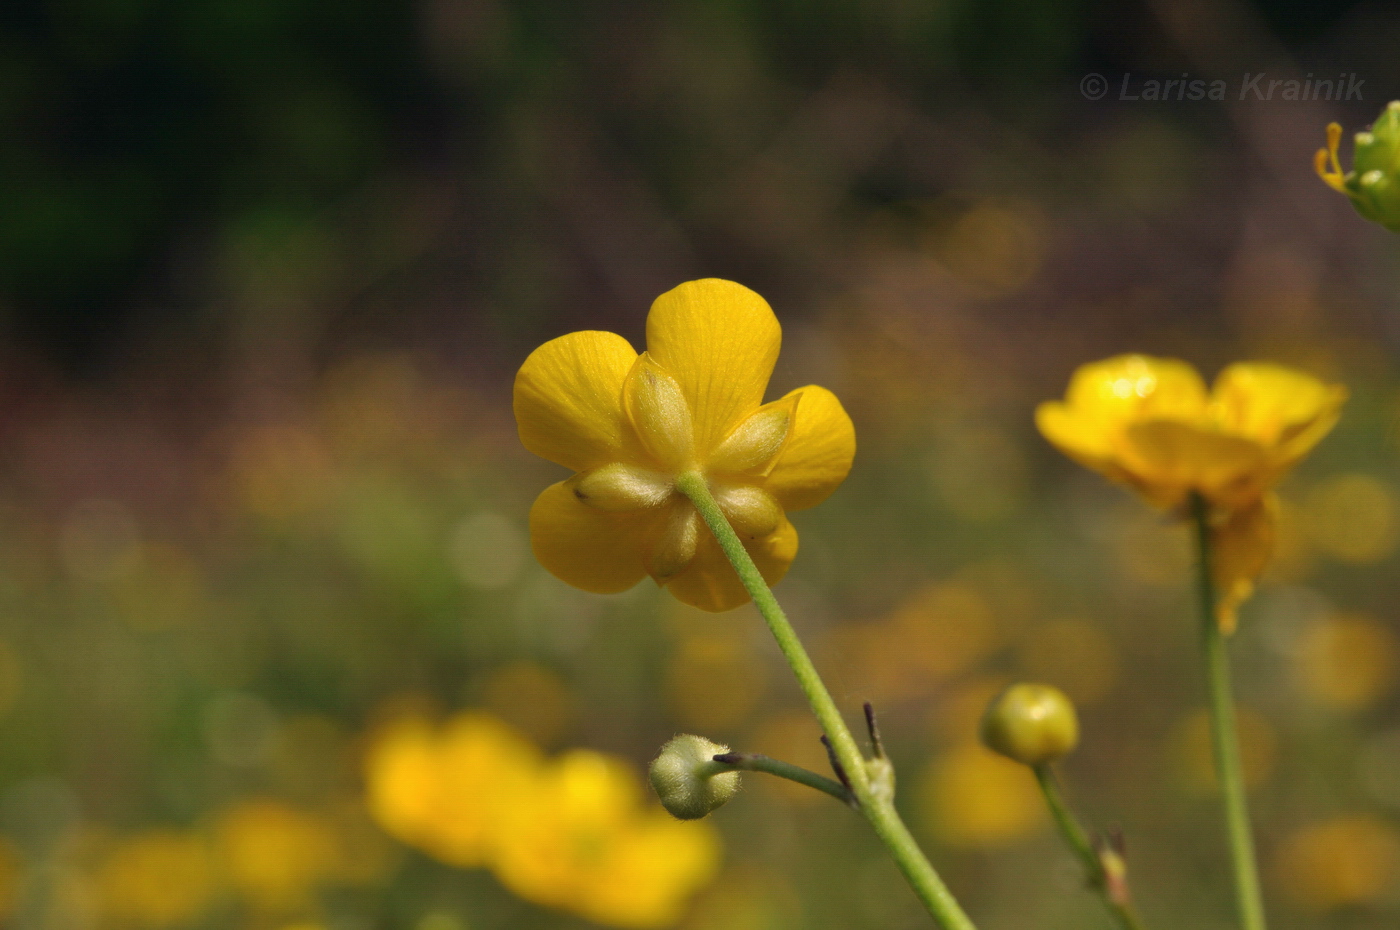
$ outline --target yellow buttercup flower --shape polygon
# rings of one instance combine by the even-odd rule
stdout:
[[[684,602],[709,611],[727,610],[749,601],[747,592],[690,501],[675,488],[676,476],[695,470],[704,474],[722,510],[770,585],[782,578],[796,554],[799,539],[785,513],[817,505],[845,479],[856,449],[853,425],[837,398],[827,389],[808,385],[765,405],[762,400],[780,348],[780,325],[766,302],[754,292],[730,281],[709,279],[684,283],[656,299],[646,322],[647,351],[639,355],[624,338],[607,332],[575,332],[536,348],[520,369],[514,385],[514,410],[523,444],[531,451],[577,473],[542,492],[531,511],[530,522],[534,553],[546,568],[565,582],[596,594],[627,590],[648,574]]]
[[[1209,393],[1195,369],[1182,361],[1126,354],[1080,367],[1073,376],[1064,401],[1042,402],[1035,415],[1041,433],[1074,460],[1134,488],[1159,507],[1179,507],[1193,491],[1218,505],[1234,510],[1254,502],[1328,433],[1336,422],[1347,395],[1345,387],[1330,385],[1304,373],[1270,363],[1235,363],[1224,370]]]
[[[1036,411],[1037,426],[1045,437],[1074,460],[1138,491],[1151,503],[1165,509],[1184,508],[1192,494],[1200,494],[1209,504],[1216,556],[1212,567],[1221,595],[1218,607],[1222,626],[1232,628],[1235,609],[1249,594],[1272,549],[1277,509],[1269,490],[1334,427],[1348,393],[1344,387],[1325,383],[1305,373],[1270,363],[1236,363],[1224,369],[1209,392],[1197,371],[1182,361],[1138,355],[1124,355],[1082,366],[1074,373],[1064,400],[1042,403]]]

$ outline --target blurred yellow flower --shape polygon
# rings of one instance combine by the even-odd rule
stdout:
[[[334,878],[339,866],[339,843],[333,827],[322,817],[270,799],[251,799],[237,804],[222,812],[214,827],[220,866],[227,883],[256,910],[271,914],[297,915],[314,909],[315,892]]]
[[[1037,425],[1046,438],[1074,460],[1138,491],[1152,504],[1165,509],[1183,509],[1192,494],[1200,494],[1209,504],[1216,557],[1211,567],[1220,591],[1218,619],[1227,631],[1233,628],[1236,608],[1250,593],[1272,550],[1277,512],[1269,490],[1334,426],[1347,395],[1345,387],[1325,383],[1305,373],[1269,363],[1235,363],[1222,371],[1210,392],[1195,369],[1180,360],[1124,355],[1081,366],[1073,375],[1064,400],[1041,403],[1036,412]]]
[[[96,885],[101,914],[110,921],[154,928],[190,924],[203,913],[214,891],[215,874],[206,840],[197,834],[157,828],[122,840],[105,858],[96,874]]]
[[[1363,617],[1337,617],[1311,624],[1302,631],[1295,648],[1294,673],[1300,689],[1309,697],[1323,705],[1339,711],[1359,711],[1373,704],[1394,687],[1400,658],[1400,645],[1386,623]]]
[[[1225,508],[1233,511],[1253,503],[1332,429],[1347,395],[1345,387],[1326,384],[1309,375],[1270,363],[1236,363],[1223,370],[1209,393],[1198,373],[1183,361],[1127,354],[1081,366],[1073,375],[1064,401],[1042,402],[1035,415],[1042,434],[1073,459],[1133,488],[1164,509],[1182,505],[1192,491]]]
[[[683,602],[712,612],[747,603],[749,596],[691,503],[673,485],[678,474],[696,469],[705,474],[720,506],[770,585],[782,578],[796,554],[799,539],[785,512],[815,506],[845,480],[856,448],[850,419],[832,392],[817,386],[802,387],[765,406],[762,399],[779,352],[781,333],[776,317],[762,297],[734,282],[708,279],[684,283],[656,299],[647,320],[647,350],[639,356],[622,336],[598,331],[577,332],[547,342],[528,357],[514,381],[514,410],[522,443],[532,452],[577,472],[542,492],[531,511],[530,522],[534,554],[549,571],[570,584],[598,594],[627,590],[648,574]]]
[[[950,844],[968,847],[994,847],[1008,845],[1040,829],[1045,822],[1044,805],[1033,775],[1027,767],[998,755],[978,744],[967,743],[932,761],[925,774],[922,786],[926,821],[934,833]]]
[[[457,714],[440,728],[424,717],[409,715],[387,725],[373,741],[366,762],[368,801],[372,816],[388,834],[447,863],[461,867],[477,867],[489,863],[496,846],[503,814],[532,784],[541,761],[540,752],[524,737],[491,714],[469,711]]]
[[[1302,828],[1283,844],[1276,862],[1280,885],[1303,908],[1316,913],[1371,903],[1390,895],[1400,877],[1400,839],[1392,828],[1378,818],[1362,814],[1339,816]]]
[[[675,821],[658,806],[645,807],[640,782],[632,767],[618,758],[578,749],[547,762],[531,742],[491,714],[465,710],[440,726],[420,713],[404,715],[384,726],[371,742],[366,768],[369,811],[391,836],[457,867],[488,867],[519,897],[617,927],[658,927],[675,923],[690,895],[709,880],[718,864],[719,842],[709,825]]]
[[[708,823],[676,821],[658,808],[643,808],[640,783],[634,771],[618,759],[587,750],[574,750],[559,757],[545,769],[531,798],[511,809],[494,868],[501,882],[523,898],[580,915],[604,925],[632,928],[664,927],[678,920],[689,897],[712,878],[719,864],[719,841]]]

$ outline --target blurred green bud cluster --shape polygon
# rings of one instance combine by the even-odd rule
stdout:
[[[739,772],[713,761],[714,756],[729,752],[729,748],[699,736],[684,734],[675,737],[664,745],[660,754],[651,764],[649,772],[651,782],[662,804],[673,816],[683,820],[699,819],[726,803],[736,794],[740,786]]]
[[[1391,102],[1370,129],[1356,134],[1352,170],[1343,174],[1338,158],[1338,148],[1343,128],[1336,122],[1327,127],[1327,147],[1318,151],[1315,157],[1315,167],[1318,174],[1328,185],[1347,196],[1361,215],[1400,234],[1400,100]]]
[[[983,742],[991,749],[1015,761],[1031,766],[1043,765],[1057,760],[1074,749],[1078,741],[1078,722],[1074,705],[1064,693],[1052,686],[1030,683],[1020,683],[1008,687],[989,706],[983,718],[981,732]]]

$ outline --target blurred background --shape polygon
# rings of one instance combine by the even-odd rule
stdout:
[[[977,715],[1001,684],[1025,676],[1059,685],[1080,703],[1085,742],[1063,767],[1070,797],[1094,825],[1122,828],[1140,904],[1152,926],[1230,927],[1231,901],[1209,759],[1185,531],[1053,452],[1033,431],[1033,405],[1061,393],[1076,364],[1129,350],[1181,356],[1212,374],[1238,357],[1286,361],[1351,387],[1341,426],[1286,484],[1282,548],[1235,641],[1245,750],[1274,927],[1382,928],[1400,921],[1400,617],[1397,605],[1400,243],[1318,182],[1310,163],[1329,119],[1358,130],[1399,94],[1400,10],[1380,2],[1085,3],[1068,0],[549,2],[538,0],[12,0],[0,7],[0,912],[4,927],[477,930],[639,925],[756,930],[930,925],[862,822],[824,797],[750,775],[742,796],[691,833],[674,900],[650,911],[631,899],[579,913],[578,876],[524,878],[418,840],[395,824],[393,799],[417,798],[414,755],[370,766],[385,729],[437,746],[452,721],[474,722],[528,755],[598,763],[623,818],[650,818],[637,777],[661,743],[679,730],[824,769],[817,729],[754,611],[702,615],[645,584],[622,596],[590,596],[555,581],[531,558],[525,519],[534,496],[562,473],[520,449],[509,407],[513,372],[538,343],[576,329],[612,329],[640,346],[650,300],[683,280],[712,275],[742,281],[770,299],[786,330],[772,396],[807,382],[831,387],[853,415],[861,447],[850,479],[824,506],[796,516],[803,551],[779,593],[845,707],[876,701],[900,771],[900,801],[923,844],[984,930],[1108,926],[1043,817],[1029,776],[976,747]],[[1262,71],[1273,81],[1354,75],[1359,100],[1258,99],[1246,82]],[[451,820],[466,824],[500,801],[497,785],[465,749]],[[1138,100],[1148,80],[1225,81],[1224,100]],[[680,853],[659,840],[641,860],[663,873]]]

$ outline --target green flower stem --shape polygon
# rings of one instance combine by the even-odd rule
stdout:
[[[922,902],[943,930],[976,930],[920,849],[894,807],[893,774],[886,760],[878,758],[867,762],[796,633],[749,554],[722,513],[701,472],[689,471],[677,476],[676,487],[690,499],[722,548],[773,634],[830,743],[835,757],[843,768],[858,805]]]
[[[712,761],[723,771],[736,770],[762,772],[813,788],[828,794],[840,801],[849,804],[853,803],[853,795],[839,782],[798,766],[760,754],[732,752],[715,756]]]
[[[1082,862],[1089,885],[1100,895],[1106,907],[1124,930],[1144,930],[1144,926],[1127,896],[1125,883],[1118,879],[1117,888],[1100,855],[1072,811],[1064,800],[1052,768],[1047,763],[1033,767],[1048,807],[1065,842]]]
[[[1201,613],[1203,650],[1206,664],[1212,734],[1217,775],[1223,794],[1227,832],[1232,860],[1241,930],[1265,930],[1266,925],[1249,816],[1236,727],[1227,642],[1216,617],[1217,600],[1211,565],[1211,535],[1206,501],[1197,493],[1191,498],[1198,548],[1198,579]]]

